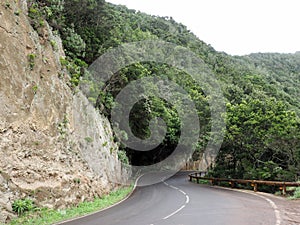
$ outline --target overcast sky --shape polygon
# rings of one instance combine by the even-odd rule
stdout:
[[[182,23],[202,40],[216,49],[233,55],[242,55],[257,52],[269,52],[292,53],[300,50],[300,0],[182,0],[107,0],[108,2],[125,5],[129,8],[138,10],[152,15],[167,16],[171,16],[175,20]]]

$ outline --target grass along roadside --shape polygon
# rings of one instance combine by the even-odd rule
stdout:
[[[64,210],[46,209],[46,208],[33,211],[27,213],[13,220],[8,224],[13,225],[48,225],[60,222],[69,219],[86,215],[93,213],[106,208],[115,204],[127,197],[132,191],[134,186],[132,185],[128,187],[124,187],[112,192],[111,193],[100,198],[96,198],[93,202],[81,202],[78,206],[69,208]]]
[[[293,189],[293,195],[288,198],[290,199],[300,199],[300,187],[297,187]]]

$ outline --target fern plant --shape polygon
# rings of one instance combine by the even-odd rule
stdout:
[[[30,199],[26,198],[28,199],[18,199],[13,202],[12,207],[13,211],[17,213],[19,216],[23,214],[27,211],[31,211],[35,209],[34,202]]]

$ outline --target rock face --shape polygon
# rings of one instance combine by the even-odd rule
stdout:
[[[97,196],[101,196],[116,187],[116,182],[127,177],[117,158],[117,146],[113,141],[112,131],[108,120],[91,107],[85,97],[79,91],[75,96],[67,85],[68,75],[61,67],[59,58],[63,55],[60,39],[52,34],[51,30],[46,24],[42,35],[38,35],[29,24],[26,14],[26,1],[18,1],[9,0],[0,2],[0,70],[1,74],[0,83],[0,222],[4,222],[14,216],[11,206],[14,200],[29,197],[41,206],[61,208],[86,200],[90,200]]]

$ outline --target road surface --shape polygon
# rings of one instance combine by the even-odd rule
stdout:
[[[264,198],[250,194],[213,187],[189,182],[186,173],[179,173],[164,182],[144,187],[137,187],[133,194],[127,200],[116,206],[111,208],[89,216],[75,220],[62,223],[64,225],[203,225],[261,225],[279,225],[278,217],[274,211],[271,204]]]

